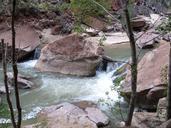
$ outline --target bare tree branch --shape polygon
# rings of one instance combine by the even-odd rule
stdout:
[[[15,123],[15,118],[13,106],[10,98],[9,90],[8,83],[7,68],[7,50],[8,44],[5,44],[3,38],[1,41],[2,54],[3,68],[4,82],[6,93],[6,97],[7,101],[10,111],[11,117],[11,121],[14,128],[17,128],[16,121]]]
[[[130,126],[132,121],[133,114],[135,106],[136,98],[137,81],[137,58],[136,53],[137,55],[136,50],[136,44],[132,28],[131,24],[130,17],[128,9],[129,0],[127,0],[127,3],[125,8],[125,12],[126,20],[128,31],[130,41],[131,51],[131,56],[132,60],[131,65],[131,88],[132,90],[131,97],[130,101],[128,114],[127,119],[125,123],[126,126]]]
[[[13,74],[14,80],[13,78],[14,82],[15,95],[16,101],[16,105],[18,113],[18,117],[17,128],[21,128],[22,114],[22,110],[20,102],[19,92],[18,87],[18,81],[17,83],[18,79],[17,81],[18,75],[17,61],[16,58],[16,50],[15,43],[16,45],[16,41],[15,37],[16,39],[15,26],[15,16],[16,4],[16,0],[13,0],[12,7],[13,7],[12,10],[12,19],[11,23],[12,31],[12,60]]]

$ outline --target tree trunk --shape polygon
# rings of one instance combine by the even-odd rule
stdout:
[[[13,107],[10,97],[8,84],[7,69],[7,44],[5,45],[4,41],[2,38],[1,45],[2,55],[3,67],[4,81],[5,89],[6,93],[6,97],[10,112],[11,116],[11,121],[14,128],[18,128],[17,127],[15,120],[14,110]]]
[[[127,26],[129,39],[130,40],[131,52],[131,56],[132,60],[131,65],[131,84],[132,92],[130,101],[129,108],[128,116],[126,122],[126,126],[130,126],[132,121],[133,114],[135,106],[136,96],[137,80],[137,64],[136,49],[136,44],[132,28],[131,24],[130,17],[128,9],[128,2],[129,2],[128,0],[126,5],[125,12]]]
[[[169,60],[169,73],[168,80],[169,78],[168,83],[167,96],[167,102],[168,100],[167,109],[167,120],[171,119],[171,44],[170,42],[170,47]]]
[[[14,82],[15,93],[16,101],[16,105],[18,113],[18,117],[17,128],[21,128],[22,115],[22,111],[20,103],[19,93],[17,80],[18,74],[17,62],[16,59],[17,61],[16,57],[15,42],[16,35],[14,34],[16,34],[15,31],[15,16],[16,4],[16,0],[13,0],[12,9],[12,19],[11,23],[12,29],[12,60],[13,74],[14,80],[13,84]]]

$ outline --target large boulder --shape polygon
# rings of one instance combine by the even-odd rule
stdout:
[[[103,53],[103,49],[96,44],[89,41],[86,41],[81,37],[76,34],[72,34],[67,36],[52,43],[48,44],[42,49],[40,58],[39,59],[35,67],[41,71],[51,72],[55,72],[59,73],[66,74],[81,76],[92,76],[96,74],[96,68],[101,60],[101,56]]]
[[[133,116],[132,125],[133,126],[137,128],[155,128],[160,125],[166,120],[159,118],[158,118],[156,113],[142,112],[135,112]]]
[[[161,73],[164,67],[168,64],[169,54],[169,47],[170,47],[168,42],[162,42],[158,49],[154,49],[154,50],[147,53],[144,56],[141,60],[138,65],[138,71],[137,90],[137,97],[138,101],[137,102],[141,103],[144,105],[151,105],[149,106],[157,105],[159,99],[165,96],[166,94],[166,84],[162,79]],[[128,97],[130,96],[131,92],[131,75],[130,71],[128,71],[125,82],[124,83],[122,86],[121,92],[127,96]]]
[[[35,49],[40,43],[39,35],[33,28],[28,25],[24,25],[21,24],[17,25],[16,26],[16,49],[17,59],[19,60],[26,59],[24,58],[28,57],[33,54],[33,53]],[[0,39],[4,39],[6,44],[7,42],[9,46],[8,49],[8,53],[7,51],[9,58],[11,55],[11,51],[12,39],[10,27],[9,29],[5,29],[5,28],[1,30],[0,31]],[[0,54],[2,54],[1,52]]]
[[[48,107],[43,109],[38,115],[40,116],[37,118],[41,121],[46,122],[46,126],[49,128],[98,128],[98,125],[101,124],[101,126],[107,125],[109,122],[109,118],[100,111],[99,109],[95,108],[86,108],[87,112],[77,106],[74,105],[70,103],[61,103],[61,104]],[[90,112],[92,113],[89,113]]]

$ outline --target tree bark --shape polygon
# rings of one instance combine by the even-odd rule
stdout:
[[[17,128],[21,128],[22,115],[22,111],[20,103],[19,93],[17,80],[18,74],[17,61],[16,56],[15,43],[16,45],[15,40],[16,42],[15,38],[16,40],[15,25],[15,16],[16,4],[16,0],[13,0],[12,7],[13,7],[12,10],[12,19],[11,23],[12,29],[12,62],[13,72],[14,82],[13,80],[15,92],[16,104],[17,109],[18,113],[18,117]]]
[[[136,97],[137,81],[137,57],[136,48],[136,44],[132,28],[131,24],[130,17],[128,9],[128,3],[129,5],[128,1],[129,2],[128,0],[126,5],[125,12],[127,26],[129,39],[130,40],[131,52],[131,56],[132,60],[131,65],[131,84],[132,92],[129,106],[129,110],[126,122],[125,121],[126,125],[126,126],[130,126],[132,121],[133,114],[135,106]]]
[[[4,82],[6,94],[6,97],[10,112],[11,116],[11,121],[14,128],[18,128],[17,127],[15,120],[14,110],[13,107],[10,97],[8,84],[7,69],[7,44],[5,45],[3,38],[1,41],[2,58],[3,68]]]
[[[171,44],[170,42],[170,47],[169,60],[169,70],[168,83],[167,96],[167,103],[168,101],[167,106],[167,120],[171,119]]]

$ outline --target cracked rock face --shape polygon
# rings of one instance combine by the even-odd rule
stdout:
[[[46,122],[47,127],[50,128],[97,128],[100,126],[105,126],[109,124],[109,118],[100,110],[98,108],[88,107],[84,110],[70,103],[61,103],[61,104],[48,107],[42,110],[39,114],[39,119],[44,122]]]

